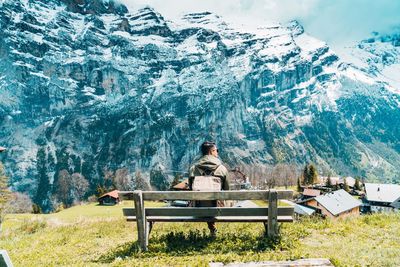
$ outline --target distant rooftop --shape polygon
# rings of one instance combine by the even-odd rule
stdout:
[[[305,189],[304,190],[302,194],[305,196],[309,196],[314,197],[321,195],[321,191],[319,190],[307,188]]]
[[[352,209],[361,205],[361,202],[352,197],[350,194],[345,191],[345,190],[342,189],[316,197],[315,199],[318,203],[324,207],[331,213],[334,215],[337,215],[341,213]]]
[[[304,205],[294,204],[294,212],[301,215],[310,215],[314,214],[316,210],[309,207],[303,206]]]
[[[113,191],[106,193],[99,197],[100,198],[102,198],[106,196],[110,196],[116,199],[119,198],[119,194],[118,196],[119,191],[117,190],[113,190]]]
[[[381,202],[386,202],[391,203],[400,197],[400,185],[394,184],[383,184],[365,183],[365,186],[366,198],[368,201]]]

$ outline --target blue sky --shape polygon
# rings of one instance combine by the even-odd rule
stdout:
[[[294,19],[299,20],[310,34],[327,42],[332,45],[345,45],[369,37],[372,31],[383,32],[388,32],[392,31],[395,25],[400,26],[400,0],[119,0],[124,3],[133,11],[145,6],[151,6],[158,10],[162,15],[168,19],[172,19],[188,12],[210,11],[218,14],[222,16],[228,21],[232,20],[256,26],[264,24],[269,21],[278,22],[284,22]]]

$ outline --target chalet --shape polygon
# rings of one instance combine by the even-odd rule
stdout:
[[[172,190],[189,190],[189,184],[188,179],[185,179],[185,180],[171,187]]]
[[[118,193],[120,192],[118,190],[114,190],[110,192],[104,194],[98,198],[99,204],[100,205],[109,205],[107,206],[119,204],[120,201]]]
[[[305,216],[310,216],[314,214],[316,214],[316,210],[317,209],[313,208],[298,204],[288,200],[281,200],[281,202],[293,206],[295,215],[296,217]]]
[[[307,188],[306,187],[302,193],[302,198],[303,200],[313,198],[318,196],[321,195],[321,191],[319,190]]]
[[[394,184],[383,184],[365,183],[365,196],[363,200],[365,206],[367,211],[373,212],[390,211],[394,209],[400,207],[400,185]]]
[[[237,167],[228,171],[228,180],[231,182],[229,186],[230,186],[230,190],[238,190],[249,189],[251,188],[251,184],[248,176],[244,173]]]
[[[351,215],[359,215],[360,211],[361,202],[357,200],[344,190],[341,189],[327,194],[318,196],[314,198],[304,201],[304,205],[316,208],[320,211],[320,213],[326,217],[334,219],[347,217]]]

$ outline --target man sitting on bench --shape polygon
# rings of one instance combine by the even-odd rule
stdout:
[[[195,164],[190,167],[189,172],[189,189],[193,191],[212,191],[229,190],[229,182],[227,178],[228,171],[222,164],[221,160],[218,157],[218,150],[216,144],[213,142],[206,141],[200,146],[202,156]],[[223,206],[222,201],[210,201],[205,200],[201,201],[194,201],[194,207],[212,207]],[[214,222],[208,222],[208,227],[212,236],[216,235],[217,230]]]

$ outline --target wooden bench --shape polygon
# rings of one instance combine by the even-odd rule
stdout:
[[[126,217],[128,221],[137,221],[138,241],[142,250],[147,250],[149,236],[153,222],[260,222],[264,223],[266,232],[269,237],[276,238],[279,234],[278,222],[293,222],[293,207],[278,207],[278,199],[292,199],[293,195],[293,190],[268,190],[246,191],[239,191],[202,192],[196,191],[119,191],[120,200],[127,199],[134,199],[134,208],[124,208],[123,213]],[[241,207],[170,207],[144,208],[144,200],[158,201],[163,200],[264,200],[268,201],[268,207],[243,208]]]

